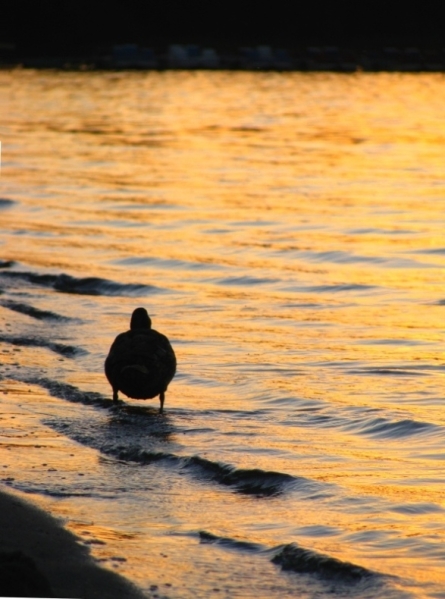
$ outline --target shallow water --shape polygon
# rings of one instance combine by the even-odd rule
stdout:
[[[0,71],[3,152],[0,209],[0,409],[3,482],[63,519],[101,561],[134,581],[151,597],[185,598],[200,597],[445,597],[444,351],[445,183],[443,164],[445,79],[442,75],[172,72],[160,73],[76,73]],[[148,308],[154,327],[169,336],[178,358],[178,372],[167,393],[165,416],[157,414],[158,400],[111,405],[111,391],[103,373],[103,362],[114,336],[128,328],[130,313],[140,304]]]

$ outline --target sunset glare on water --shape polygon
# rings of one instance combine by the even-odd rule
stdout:
[[[149,596],[173,599],[209,598],[445,598],[445,264],[444,75],[434,74],[360,73],[138,72],[70,72],[19,70],[0,72],[2,167],[0,186],[0,354],[1,484],[62,519],[103,565],[130,579]],[[165,415],[158,415],[159,402],[126,399],[116,407],[102,366],[114,337],[129,328],[130,315],[135,307],[145,306],[156,329],[169,337],[179,366],[166,394]]]

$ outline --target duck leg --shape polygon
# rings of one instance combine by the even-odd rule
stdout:
[[[160,394],[160,408],[159,413],[161,414],[163,413],[163,409],[165,398],[165,393],[163,390]]]
[[[117,388],[113,388],[113,402],[118,402],[118,390]]]

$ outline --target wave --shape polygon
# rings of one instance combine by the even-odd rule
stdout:
[[[28,377],[19,379],[28,384],[41,386],[48,391],[51,396],[69,401],[75,403],[81,403],[85,405],[105,408],[109,408],[112,404],[111,399],[107,399],[99,393],[93,392],[83,391],[72,385],[65,383],[63,383],[42,377]]]
[[[324,484],[307,478],[294,476],[285,473],[263,470],[259,468],[245,469],[198,456],[182,456],[156,449],[160,440],[165,440],[175,431],[167,417],[159,418],[157,410],[149,408],[116,405],[99,393],[82,391],[75,386],[41,377],[27,377],[23,382],[38,385],[46,389],[52,396],[72,402],[112,410],[114,426],[108,425],[105,430],[92,429],[89,423],[85,424],[74,421],[50,420],[47,424],[78,442],[96,449],[119,460],[147,465],[161,461],[174,466],[180,471],[188,473],[196,479],[203,480],[229,487],[239,493],[261,497],[275,497],[292,490],[311,498],[325,488]],[[139,437],[136,424],[140,424]],[[131,427],[127,434],[126,426]]]
[[[374,292],[379,289],[377,285],[357,284],[349,284],[345,283],[343,284],[321,285],[307,286],[292,284],[283,286],[282,290],[287,292],[327,294],[334,293],[349,293],[358,292],[363,293],[370,292]]]
[[[372,285],[360,284],[339,284],[335,285],[325,285],[311,286],[304,288],[304,291],[325,293],[329,293],[333,292],[335,293],[339,292],[362,291],[367,291],[376,289],[376,286]]]
[[[335,429],[358,435],[367,436],[377,439],[395,440],[427,434],[443,434],[443,427],[427,421],[420,421],[408,418],[389,418],[385,415],[385,411],[375,408],[366,408],[349,406],[335,412],[325,406],[314,403],[300,406],[295,415],[288,415],[282,420],[284,425]]]
[[[273,284],[278,282],[278,279],[264,278],[255,277],[249,276],[237,276],[232,277],[227,277],[222,279],[218,279],[216,282],[222,285],[247,286],[266,284]]]
[[[71,320],[71,318],[57,314],[51,311],[41,310],[32,306],[22,303],[16,302],[12,300],[5,300],[0,302],[0,306],[1,305],[13,311],[27,315],[38,320],[51,320],[66,321]]]
[[[151,451],[134,447],[124,448],[109,451],[116,457],[121,460],[146,464],[162,461],[175,465],[179,470],[188,472],[197,479],[202,479],[232,488],[238,493],[260,497],[276,497],[293,488],[312,493],[319,488],[319,484],[308,479],[293,476],[283,473],[258,469],[239,469],[231,465],[218,462],[197,456],[179,456],[171,453]]]
[[[0,198],[0,209],[13,207],[12,206],[16,203],[14,200],[12,200],[4,198]]]
[[[168,415],[160,419],[156,406],[131,406],[124,404],[115,404],[100,393],[83,391],[72,385],[45,378],[31,377],[24,382],[36,384],[44,388],[53,396],[72,402],[109,410],[112,418],[103,426],[90,421],[54,419],[46,423],[75,441],[99,451],[120,461],[140,464],[146,466],[159,462],[197,480],[230,488],[237,493],[263,498],[273,498],[289,493],[296,493],[306,500],[325,499],[331,486],[322,482],[281,472],[264,470],[260,468],[240,468],[233,465],[195,455],[179,455],[164,449],[176,430]],[[306,416],[300,411],[298,415],[299,424],[304,426],[303,419],[307,425],[319,427],[333,427],[360,435],[387,440],[397,440],[437,431],[437,425],[407,419],[398,421],[372,415],[351,419],[314,413],[312,409]]]
[[[363,345],[377,345],[392,346],[390,345],[399,346],[406,346],[411,347],[417,345],[425,345],[428,343],[421,341],[412,339],[392,338],[375,338],[371,339],[362,339],[358,342]]]
[[[165,293],[167,290],[151,285],[135,283],[136,284],[124,284],[109,280],[96,277],[77,278],[63,273],[58,275],[50,274],[41,274],[23,271],[10,271],[8,270],[1,273],[2,277],[22,280],[32,284],[53,289],[63,293],[85,295],[126,296],[136,296],[157,293]]]
[[[70,484],[63,480],[54,480],[50,482],[47,480],[41,482],[37,481],[29,482],[22,482],[10,477],[0,478],[0,482],[15,490],[28,494],[33,494],[47,496],[57,498],[67,498],[78,497],[102,499],[112,497],[109,492],[94,488],[90,481],[86,480],[81,483],[77,482],[76,489]]]
[[[260,544],[246,541],[242,541],[234,539],[227,537],[221,537],[213,534],[206,531],[200,531],[198,532],[200,543],[205,544],[215,544],[232,549],[243,551],[254,552],[259,552],[264,551],[264,547]]]
[[[424,263],[420,263],[415,260],[409,258],[397,257],[387,258],[389,257],[366,256],[354,254],[350,252],[341,251],[324,251],[320,252],[304,251],[299,251],[298,256],[312,262],[318,263],[353,264],[370,264],[381,265],[387,268],[395,268],[432,267],[435,265]]]
[[[44,347],[64,357],[73,358],[78,355],[82,355],[88,353],[83,349],[78,347],[50,341],[49,340],[37,337],[28,337],[14,336],[0,335],[0,342],[8,343],[16,346],[29,347]]]
[[[16,490],[29,494],[36,494],[56,498],[69,498],[74,497],[97,498],[102,498],[103,496],[92,491],[76,491],[72,489],[67,489],[59,484],[52,487],[48,487],[48,483],[43,484],[35,483],[22,483],[10,478],[6,478],[0,479],[2,483]]]
[[[361,566],[326,555],[300,546],[296,543],[290,543],[269,549],[262,544],[215,535],[207,531],[198,531],[199,543],[206,544],[214,544],[230,550],[253,553],[263,554],[271,556],[270,561],[279,566],[284,571],[313,576],[326,583],[339,583],[343,585],[355,585],[364,581],[368,582],[381,583],[385,577],[379,573]]]
[[[15,265],[15,262],[10,260],[0,260],[0,269],[3,269],[10,268]]]
[[[291,543],[282,546],[276,549],[271,561],[275,564],[279,565],[283,570],[303,574],[311,574],[325,580],[351,583],[355,583],[367,579],[378,576],[377,573],[360,566],[326,555],[301,547],[295,543]]]
[[[410,419],[406,419],[398,421],[393,421],[380,417],[353,425],[359,434],[370,436],[383,439],[395,439],[407,437],[437,430],[439,427],[430,423],[422,422]]]
[[[386,235],[390,236],[401,235],[411,235],[416,234],[416,231],[408,229],[394,229],[372,228],[354,228],[347,231],[345,231],[349,234],[356,235],[369,235],[367,234],[376,235]]]
[[[391,376],[424,376],[427,374],[425,372],[417,370],[416,367],[408,369],[393,367],[382,368],[374,367],[366,367],[362,368],[353,368],[349,369],[349,372],[355,374],[365,374]]]
[[[146,265],[160,267],[164,269],[170,269],[189,270],[193,271],[200,270],[211,270],[211,271],[224,269],[224,265],[211,262],[200,262],[177,259],[171,259],[155,257],[145,257],[137,256],[135,257],[128,257],[116,260],[112,263],[122,266],[142,266]]]
[[[445,508],[435,503],[427,502],[420,502],[416,503],[408,503],[396,505],[391,508],[391,511],[402,514],[413,515],[421,515],[428,514],[441,513],[445,512]]]
[[[416,253],[420,254],[437,255],[445,255],[445,248],[431,248],[433,249],[427,248],[429,249],[417,250],[416,249]]]
[[[384,260],[386,259],[377,257],[356,255],[345,251],[332,251],[312,252],[307,251],[299,253],[301,256],[310,261],[317,262],[325,262],[353,264],[356,263],[372,263],[379,264],[386,261]]]
[[[282,494],[288,489],[292,487],[298,487],[302,490],[309,488],[312,492],[317,483],[301,477],[296,477],[283,473],[271,471],[266,471],[257,468],[253,469],[238,469],[235,467],[224,463],[216,462],[197,456],[192,456],[187,458],[181,458],[181,468],[186,470],[189,469],[199,476],[202,476],[223,485],[233,487],[236,491],[240,493],[266,497],[278,496]]]

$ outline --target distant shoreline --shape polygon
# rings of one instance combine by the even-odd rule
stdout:
[[[266,45],[242,46],[231,49],[221,49],[191,44],[172,44],[166,48],[156,49],[144,47],[132,43],[116,45],[87,52],[73,52],[62,55],[44,54],[20,54],[13,44],[0,46],[0,69],[26,68],[72,70],[77,71],[100,70],[129,70],[152,71],[177,70],[205,70],[303,72],[338,72],[342,73],[365,72],[445,72],[445,48],[431,48],[386,46],[378,48],[357,49],[334,46],[311,46],[289,49]]]

